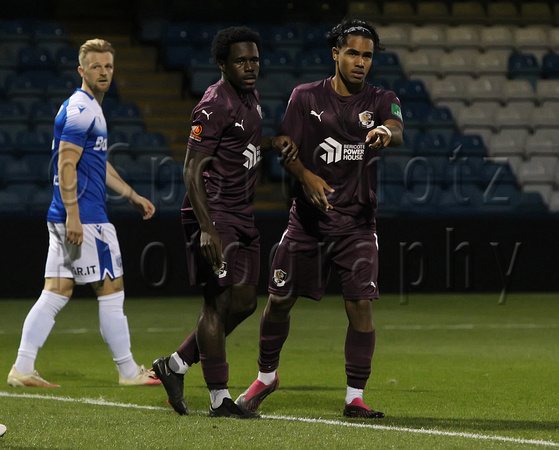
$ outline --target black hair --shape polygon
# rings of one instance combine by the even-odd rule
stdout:
[[[374,51],[380,51],[384,50],[380,43],[380,39],[375,27],[365,21],[357,19],[346,19],[334,27],[327,35],[327,42],[332,47],[341,48],[347,44],[347,39],[349,35],[362,36],[373,40],[374,46]]]
[[[219,31],[214,38],[212,44],[212,53],[216,61],[225,61],[230,53],[230,45],[240,42],[251,42],[255,43],[260,54],[262,46],[262,40],[258,33],[246,27],[229,27]]]

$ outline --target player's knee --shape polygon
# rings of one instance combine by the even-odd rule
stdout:
[[[272,294],[269,296],[267,308],[271,314],[278,315],[288,315],[290,311],[294,305],[298,297],[291,296],[287,297],[283,297]]]

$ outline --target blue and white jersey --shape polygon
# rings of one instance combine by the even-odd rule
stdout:
[[[83,152],[77,166],[77,174],[78,178],[77,191],[80,219],[82,223],[108,223],[106,204],[107,136],[107,127],[104,115],[101,107],[94,97],[81,89],[77,89],[72,96],[63,103],[55,119],[54,126],[54,137],[52,147],[54,178],[53,182],[54,186],[53,199],[47,215],[47,221],[58,223],[64,223],[66,219],[66,211],[61,198],[58,177],[58,156],[60,141],[68,142],[83,148]]]

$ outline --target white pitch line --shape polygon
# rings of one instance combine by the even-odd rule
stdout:
[[[526,445],[528,444],[552,447],[559,447],[559,443],[551,441],[538,440],[514,438],[501,436],[439,430],[422,428],[420,429],[351,422],[332,420],[286,416],[262,415],[263,419],[279,420],[340,426],[355,428],[370,428],[379,430],[455,437],[459,437],[480,440],[507,442]],[[107,406],[146,410],[153,410],[170,411],[170,408],[153,406],[130,404],[107,401],[101,398],[97,399],[64,397],[48,396],[36,394],[18,394],[0,391],[0,397],[22,398],[48,400],[76,403],[89,404],[100,406]],[[193,411],[192,412],[200,413],[203,411]]]
[[[469,324],[465,323],[463,324],[419,324],[397,325],[389,325],[379,326],[379,328],[386,330],[416,330],[420,331],[424,330],[428,331],[433,330],[463,330],[486,329],[542,329],[559,328],[559,324],[544,324],[524,323],[480,324]]]
[[[503,329],[519,330],[532,329],[536,330],[543,329],[554,329],[559,328],[559,323],[542,324],[526,323],[504,323],[498,324],[494,323],[480,324],[462,323],[464,324],[408,324],[402,325],[396,324],[378,325],[376,329],[391,331],[421,331],[444,330],[465,330],[488,329],[500,330]],[[98,328],[62,328],[53,330],[51,334],[76,334],[99,333]],[[131,333],[140,332],[146,332],[156,334],[182,332],[185,328],[164,328],[150,327],[146,329],[131,329]],[[0,334],[20,334],[22,330],[9,330],[0,329]]]

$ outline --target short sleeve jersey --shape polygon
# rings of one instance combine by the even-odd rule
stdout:
[[[253,211],[254,193],[258,175],[258,168],[261,158],[260,154],[262,123],[262,118],[257,91],[248,94],[242,100],[230,85],[221,80],[207,89],[202,99],[192,112],[191,119],[192,125],[188,145],[190,149],[206,154],[210,159],[203,174],[210,213],[215,212],[226,212],[242,218],[252,218]],[[187,192],[182,207],[182,223],[196,221]]]
[[[61,198],[58,177],[58,165],[59,147],[61,141],[68,142],[83,148],[83,152],[77,166],[77,193],[81,223],[108,223],[106,204],[107,137],[107,127],[104,115],[101,107],[94,97],[81,89],[77,89],[72,96],[63,103],[55,119],[54,126],[54,135],[52,149],[52,161],[54,172],[54,183],[53,198],[47,216],[48,221],[62,223],[66,221],[66,210]]]
[[[290,223],[297,223],[308,232],[329,235],[339,235],[357,232],[364,228],[374,229],[377,206],[376,190],[377,176],[377,153],[364,144],[369,131],[390,119],[402,123],[400,102],[394,92],[378,88],[367,83],[362,91],[356,95],[340,96],[331,85],[331,78],[298,86],[292,93],[279,133],[291,136],[299,148],[299,157],[306,168],[326,181],[335,191],[327,196],[334,209],[326,213],[321,212],[309,203],[299,183],[295,188],[295,196],[290,215]]]

